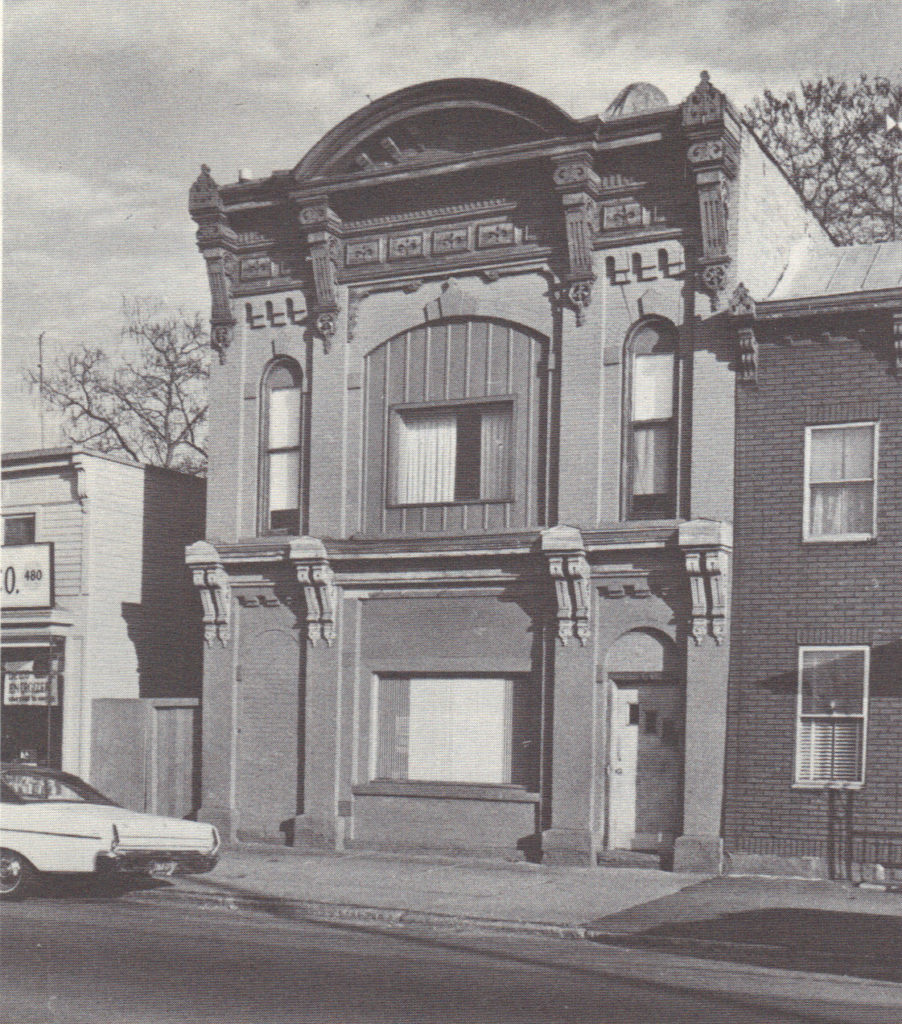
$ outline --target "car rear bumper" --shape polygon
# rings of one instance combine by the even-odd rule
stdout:
[[[97,858],[97,868],[99,872],[175,875],[205,873],[213,869],[218,860],[218,853],[156,850],[150,851],[120,851],[99,854]]]

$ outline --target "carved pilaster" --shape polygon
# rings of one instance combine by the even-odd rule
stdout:
[[[574,310],[578,326],[582,323],[585,310],[591,302],[591,290],[595,277],[593,266],[593,241],[601,181],[592,165],[592,156],[588,153],[579,153],[554,161],[553,184],[561,199],[564,214],[568,262],[562,299]]]
[[[334,574],[329,563],[325,547],[318,539],[304,536],[291,541],[289,558],[295,569],[297,579],[303,588],[306,611],[307,637],[312,646],[316,646],[319,639],[323,639],[327,646],[332,646],[336,638],[337,592],[334,582]]]
[[[687,137],[687,163],[691,179],[695,182],[699,208],[700,248],[696,270],[696,285],[710,296],[713,309],[718,307],[721,293],[727,285],[731,260],[730,249],[730,214],[732,182],[738,171],[740,123],[724,95],[712,85],[707,72],[702,72],[699,84],[683,105],[683,127]]]
[[[341,254],[339,237],[341,230],[341,220],[329,206],[326,199],[306,203],[299,209],[298,221],[307,238],[314,285],[314,301],[310,310],[312,327],[321,338],[325,352],[329,353],[335,332],[339,307],[337,299],[337,277]]]
[[[558,637],[565,646],[570,636],[575,636],[581,645],[585,645],[590,637],[591,600],[590,572],[581,535],[574,527],[558,526],[543,531],[541,539],[542,551],[548,562],[548,570],[555,589],[557,628]]]
[[[231,590],[229,577],[214,546],[204,541],[198,541],[186,549],[186,563],[191,571],[193,584],[198,588],[202,606],[205,644],[210,647],[215,637],[223,647],[229,642],[230,633]]]
[[[902,375],[902,312],[893,314],[893,332],[894,364],[896,375]]]
[[[695,520],[681,524],[679,531],[679,544],[683,551],[690,593],[690,632],[696,644],[700,645],[709,634],[718,646],[724,641],[727,629],[729,598],[729,570],[732,545],[732,531],[729,524],[706,520]]]
[[[231,344],[235,322],[231,307],[233,252],[236,237],[228,222],[218,187],[210,173],[210,168],[204,164],[198,177],[189,190],[189,213],[198,225],[197,242],[206,262],[212,303],[211,312],[211,345],[218,354],[220,362],[224,362],[227,350]]]

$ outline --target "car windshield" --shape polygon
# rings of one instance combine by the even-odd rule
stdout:
[[[111,806],[118,806],[78,777],[66,773],[40,772],[17,768],[4,770],[2,774],[2,798],[4,802],[29,803],[61,802],[72,803],[82,803]]]

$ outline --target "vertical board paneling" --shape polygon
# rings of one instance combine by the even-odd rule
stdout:
[[[544,351],[543,342],[513,327],[483,319],[427,325],[401,333],[369,353],[366,358],[365,393],[365,529],[371,533],[497,532],[510,528],[526,528],[538,524],[537,483],[543,454],[538,451],[543,401],[537,374]],[[391,508],[392,407],[400,403],[491,397],[495,395],[515,396],[512,482],[515,502],[452,504],[436,507]]]

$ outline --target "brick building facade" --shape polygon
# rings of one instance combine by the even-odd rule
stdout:
[[[220,187],[205,167],[190,191],[190,209],[211,284],[213,343],[220,356],[211,378],[211,454],[206,538],[186,553],[204,604],[204,815],[229,836],[322,845],[472,850],[591,864],[602,850],[655,849],[685,868],[720,866],[732,558],[734,378],[738,355],[736,324],[724,309],[740,280],[755,294],[771,293],[799,239],[830,242],[722,94],[703,76],[692,95],[675,105],[649,84],[628,86],[604,115],[576,120],[538,96],[501,83],[457,79],[411,87],[374,102],[335,127],[293,169]]]
[[[902,242],[837,249],[800,247],[775,291],[756,304],[746,292],[733,305],[744,354],[736,402],[735,558],[724,837],[734,868],[845,874],[865,863],[902,864],[902,462]]]

